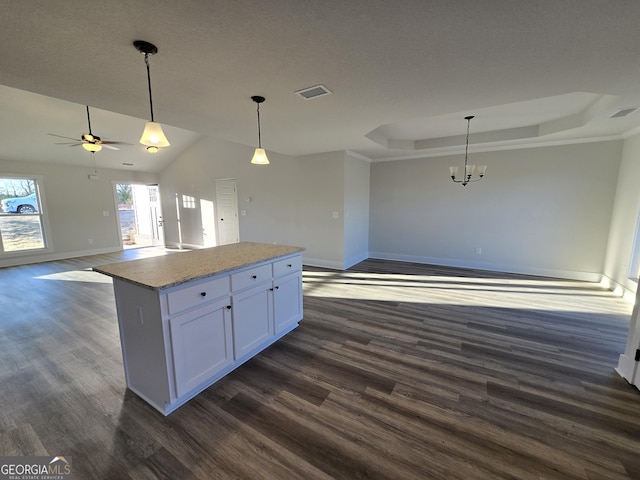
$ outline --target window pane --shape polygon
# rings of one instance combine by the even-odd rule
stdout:
[[[0,230],[2,237],[3,246],[5,252],[31,249],[44,248],[44,238],[39,215],[17,215],[13,216],[0,216]]]
[[[37,180],[33,178],[17,177],[0,177],[0,237],[2,241],[0,251],[8,252],[46,248],[43,227],[41,207],[39,200]]]
[[[22,178],[0,178],[0,209],[2,213],[17,214],[30,214],[37,213],[39,209],[36,188],[36,183],[34,179]]]

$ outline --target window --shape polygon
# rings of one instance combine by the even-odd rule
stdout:
[[[182,197],[183,208],[188,209],[194,209],[196,208],[196,204],[195,197],[184,195]]]
[[[12,252],[38,249],[42,249],[46,247],[43,225],[43,215],[38,186],[38,179],[34,177],[19,177],[1,176],[0,181],[0,252]]]

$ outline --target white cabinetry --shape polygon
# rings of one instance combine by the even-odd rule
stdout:
[[[240,293],[234,294],[232,298],[233,314],[233,340],[235,357],[238,361],[252,352],[274,335],[273,322],[272,295],[269,282]]]
[[[301,253],[283,257],[165,288],[154,289],[114,277],[114,284],[127,386],[163,414],[168,414],[295,328],[302,317],[302,273]]]
[[[273,294],[274,316],[274,326],[276,334],[286,330],[296,323],[302,316],[303,302],[302,283],[302,270],[301,257],[297,256],[284,259],[273,263]]]
[[[234,359],[231,338],[232,328],[230,306],[228,300],[223,300],[176,317],[169,319],[170,328],[172,353],[176,391],[177,396],[182,396],[233,363]]]

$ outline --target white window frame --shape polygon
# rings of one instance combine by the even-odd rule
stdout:
[[[51,251],[52,249],[51,235],[49,226],[48,213],[46,207],[43,180],[43,175],[31,174],[0,173],[0,179],[14,179],[33,180],[35,183],[36,196],[38,201],[38,215],[40,219],[40,226],[42,231],[44,247],[26,249],[11,251],[5,251],[2,239],[2,234],[0,231],[0,258],[5,258],[13,256],[22,256]]]

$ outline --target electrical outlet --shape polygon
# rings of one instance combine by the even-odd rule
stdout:
[[[476,247],[475,252],[476,255],[481,255],[482,253],[482,248],[480,247]]]
[[[91,245],[93,244],[93,239],[89,238],[91,239],[88,239],[88,244]]]

